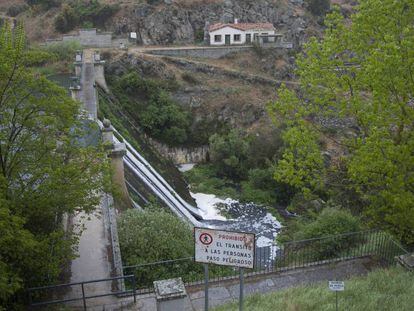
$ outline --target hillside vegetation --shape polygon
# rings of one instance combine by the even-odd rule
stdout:
[[[369,274],[365,277],[357,277],[345,282],[345,291],[338,293],[339,300],[338,305],[340,310],[368,311],[389,310],[410,311],[414,305],[414,297],[412,294],[414,290],[414,274],[398,268],[386,270],[378,270]],[[270,310],[301,311],[313,310],[324,311],[335,310],[335,293],[330,291],[327,283],[319,283],[321,284],[297,287],[282,291],[264,295],[257,295],[249,296],[245,301],[245,311],[266,311]],[[238,303],[234,303],[224,305],[213,310],[224,311],[238,310]]]

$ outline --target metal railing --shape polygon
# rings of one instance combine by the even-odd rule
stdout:
[[[384,265],[393,264],[395,256],[407,253],[404,249],[387,234],[380,231],[365,231],[361,232],[354,232],[298,241],[287,242],[279,246],[275,244],[267,247],[256,248],[255,265],[254,269],[245,269],[245,277],[273,273],[348,260],[370,257]],[[153,293],[152,281],[169,278],[181,277],[186,285],[198,285],[203,283],[204,272],[203,265],[194,262],[194,256],[137,265],[123,266],[124,274],[135,274],[138,286],[137,294]],[[209,265],[210,282],[219,282],[224,280],[235,279],[239,277],[239,269],[214,265]]]
[[[87,310],[87,300],[97,298],[109,296],[133,295],[134,299],[134,303],[136,303],[136,279],[134,275],[127,275],[129,276],[124,276],[79,282],[54,285],[30,288],[26,291],[28,292],[29,307],[40,307],[71,302],[82,301],[83,310]],[[118,291],[113,291],[97,294],[88,295],[86,286],[84,285],[106,282],[120,281],[118,280],[129,280],[131,285],[131,289]],[[69,289],[73,291],[74,287],[80,289],[81,295],[80,297],[73,297],[67,298],[63,297],[68,293]]]

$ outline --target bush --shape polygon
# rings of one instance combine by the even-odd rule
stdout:
[[[150,79],[144,79],[135,72],[131,72],[124,75],[117,81],[116,90],[125,106],[125,107],[134,119],[138,121],[141,127],[150,135],[154,138],[170,145],[178,145],[187,142],[190,123],[190,115],[174,101],[171,98],[166,89],[169,85]]]
[[[203,165],[197,165],[192,169],[184,173],[185,177],[192,186],[191,191],[197,193],[210,193],[215,194],[221,197],[230,197],[234,199],[238,197],[238,193],[234,188],[234,183],[225,179],[216,177],[216,168],[212,165],[205,164]]]
[[[190,84],[191,84],[195,85],[200,83],[200,81],[193,75],[189,73],[186,72],[181,75],[182,79]]]
[[[194,247],[193,242],[192,232],[190,227],[174,215],[157,209],[153,209],[148,211],[129,210],[125,212],[119,217],[118,222],[119,238],[123,261],[123,265],[135,265],[160,261],[179,258],[184,258],[193,256]],[[149,284],[154,280],[169,277],[169,265],[144,268],[136,272],[138,279],[138,284]],[[189,268],[184,266],[183,269]],[[181,271],[175,271],[176,273]]]
[[[60,0],[27,0],[27,4],[31,6],[38,5],[44,10],[47,10],[51,8],[60,6],[60,5],[62,1]]]
[[[234,180],[240,180],[246,177],[247,173],[247,158],[249,147],[249,143],[239,130],[231,130],[228,134],[224,135],[215,134],[211,136],[209,141],[210,147],[210,156],[212,161],[217,169],[218,176],[227,177]]]
[[[25,4],[13,4],[15,5],[11,5],[7,10],[7,15],[13,17],[15,17],[21,13],[27,10],[28,8],[29,7]]]
[[[329,11],[330,7],[330,0],[306,0],[306,3],[308,8],[313,15],[318,16],[323,16]]]
[[[72,30],[78,25],[80,18],[78,14],[75,10],[75,9],[68,5],[65,5],[62,10],[62,11],[55,19],[55,26],[56,30],[62,33],[64,33]]]
[[[64,6],[61,13],[56,17],[55,22],[55,27],[57,31],[64,32],[68,32],[81,24],[91,27],[93,26],[98,27],[103,27],[106,21],[112,17],[119,9],[119,4],[112,5],[106,4],[102,4],[96,0],[92,0],[86,3],[81,1],[75,2],[69,5]]]
[[[82,49],[82,48],[79,42],[75,41],[61,41],[63,42],[58,42],[49,44],[43,48],[46,52],[54,54],[59,61],[70,61],[74,59],[76,52],[77,51]]]
[[[294,240],[302,240],[325,237],[333,235],[338,235],[350,232],[356,232],[361,230],[362,228],[361,220],[353,215],[348,211],[335,208],[327,207],[318,215],[314,221],[302,223],[299,223],[298,230],[294,235]],[[307,252],[313,253],[316,259],[326,259],[335,256],[348,249],[360,241],[355,240],[354,236],[343,235],[325,239],[323,239],[310,243],[312,249],[307,249]]]

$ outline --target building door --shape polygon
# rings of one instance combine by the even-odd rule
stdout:
[[[231,35],[225,35],[225,43],[226,45],[230,45]]]
[[[251,43],[251,34],[246,34],[246,42],[247,44]]]

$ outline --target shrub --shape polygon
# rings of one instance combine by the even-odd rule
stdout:
[[[313,15],[318,16],[323,16],[329,11],[330,7],[330,0],[306,0],[306,3],[309,10]]]
[[[24,4],[13,4],[15,5],[11,5],[7,10],[7,15],[13,17],[15,17],[21,13],[27,10],[28,9],[28,5]]]
[[[184,258],[193,256],[193,241],[191,228],[177,217],[167,212],[155,209],[151,209],[148,211],[129,210],[120,215],[118,221],[119,239],[124,265],[135,265],[165,260],[180,258]],[[172,266],[166,265],[145,268],[135,271],[139,284],[149,284],[154,280],[164,278],[172,277],[169,270]],[[175,270],[175,273],[182,273],[185,271],[179,271]],[[184,270],[189,268],[183,265]],[[191,260],[189,263],[193,264]]]
[[[55,19],[55,27],[57,31],[64,33],[72,30],[78,25],[80,18],[78,14],[75,10],[75,9],[68,5],[64,5],[62,11]]]
[[[182,79],[190,84],[191,84],[195,85],[200,83],[200,81],[193,75],[189,73],[186,72],[181,75]]]
[[[249,143],[239,130],[231,130],[228,134],[224,135],[215,134],[211,136],[209,141],[210,147],[210,152],[211,160],[215,165],[217,169],[217,174],[235,180],[239,180],[245,178],[247,174],[247,156],[249,148]]]
[[[343,234],[349,232],[356,232],[362,230],[362,225],[360,219],[352,215],[349,211],[335,208],[327,207],[318,215],[314,221],[299,224],[298,230],[294,235],[294,240],[303,240],[307,239],[327,237],[327,236]],[[354,236],[343,235],[330,238],[323,239],[310,243],[311,247],[307,252],[312,252],[317,259],[325,259],[337,255],[353,246],[360,241],[355,240]]]
[[[49,44],[43,48],[46,52],[54,54],[56,56],[57,60],[64,61],[68,61],[73,60],[75,55],[76,51],[81,49],[81,46],[79,42],[75,41],[61,41],[63,42],[58,42]]]
[[[166,90],[168,86],[165,82],[161,83],[155,80],[142,78],[135,71],[122,76],[117,83],[116,91],[119,93],[125,106],[128,111],[139,123],[146,132],[153,137],[170,145],[175,145],[185,143],[188,137],[187,135],[190,125],[190,115],[174,101]]]
[[[32,6],[36,5],[40,6],[43,10],[47,10],[51,8],[60,6],[60,5],[62,1],[60,0],[26,0],[28,5]]]
[[[78,1],[64,6],[61,13],[56,17],[55,22],[55,27],[57,31],[64,32],[68,32],[81,24],[89,27],[96,26],[102,27],[108,19],[112,17],[119,9],[119,5],[117,4],[112,5],[106,4],[102,4],[96,0],[91,0],[86,3],[81,1]]]

